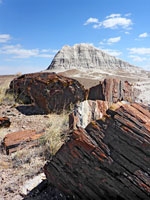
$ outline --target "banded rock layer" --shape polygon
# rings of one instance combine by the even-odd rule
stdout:
[[[132,84],[131,84],[127,81],[122,81],[118,79],[105,79],[104,81],[100,81],[98,85],[95,86],[90,88],[89,90],[88,99],[93,100],[101,100],[115,103],[119,101],[123,101],[134,102],[135,100],[135,92],[136,92],[133,88]]]

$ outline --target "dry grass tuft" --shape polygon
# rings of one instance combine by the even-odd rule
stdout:
[[[69,132],[69,118],[67,113],[63,112],[63,113],[59,115],[57,114],[49,114],[50,122],[46,130],[46,134],[41,140],[41,141],[46,147],[47,156],[50,157],[56,154],[56,153],[60,148],[63,144],[67,137]]]
[[[5,80],[4,83],[1,84],[0,89],[0,104],[5,102],[10,104],[14,103],[14,98],[13,94],[8,93],[7,91],[9,88],[10,80]]]

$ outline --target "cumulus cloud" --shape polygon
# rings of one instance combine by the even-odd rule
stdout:
[[[107,40],[108,44],[116,43],[120,41],[121,39],[121,37],[113,37],[115,38],[110,38]]]
[[[147,32],[143,33],[138,36],[141,38],[145,38],[149,36]]]
[[[117,56],[116,57],[121,55],[123,53],[117,50],[111,49],[102,49],[103,51],[113,56]]]
[[[54,56],[55,55],[45,54],[39,54],[35,57],[48,58],[53,58]]]
[[[60,50],[50,49],[42,49],[41,52],[46,53],[56,53]]]
[[[11,36],[8,34],[0,34],[0,43],[5,43],[9,41],[10,39],[11,41]]]
[[[138,62],[142,62],[147,60],[147,58],[134,55],[131,55],[128,57],[132,58],[133,61]]]
[[[120,41],[121,39],[121,37],[113,37],[115,38],[110,38],[106,40],[107,39],[105,39],[98,44],[102,45],[113,45],[111,44],[116,43]]]
[[[25,49],[19,44],[15,45],[6,45],[1,48],[0,49],[0,54],[11,55],[14,57],[12,58],[23,58],[38,57],[52,58],[55,55],[49,54],[47,54],[43,53],[43,50],[37,49]]]
[[[108,16],[104,19],[106,20],[100,21],[96,18],[90,18],[83,24],[86,25],[87,25],[91,23],[96,23],[93,26],[93,28],[97,29],[98,28],[105,28],[116,29],[120,27],[120,28],[127,29],[131,29],[131,25],[133,24],[131,19],[130,19],[126,17],[121,17],[121,14],[112,14]]]
[[[131,24],[132,26],[132,21],[129,19],[124,18],[120,17],[116,17],[114,18],[110,18],[106,20],[105,19],[102,23],[102,25],[104,28],[108,28],[115,29],[119,27],[119,26],[123,28],[128,28]]]
[[[122,15],[120,14],[112,14],[108,16],[106,16],[106,19],[110,18],[119,17]]]
[[[88,19],[84,24],[85,25],[87,25],[91,23],[99,23],[99,20],[96,18],[92,18],[92,17]]]
[[[128,48],[130,54],[144,55],[150,55],[150,48]]]
[[[13,55],[14,58],[28,58],[33,56],[37,56],[39,54],[39,50],[37,49],[25,49],[20,46],[22,45],[8,45],[3,47],[2,46],[0,53],[2,54]]]

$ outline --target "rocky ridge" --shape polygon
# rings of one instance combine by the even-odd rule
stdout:
[[[82,43],[80,44],[76,44],[72,47],[65,45],[56,55],[52,61],[48,68],[48,70],[52,70],[59,69],[59,70],[63,69],[67,70],[68,69],[99,69],[104,70],[104,71],[109,69],[112,70],[118,70],[120,69],[125,70],[130,72],[139,72],[142,70],[138,67],[136,67],[122,60],[110,55],[99,49],[89,44]]]

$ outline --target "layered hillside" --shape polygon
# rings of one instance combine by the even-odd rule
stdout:
[[[94,45],[87,44],[81,43],[83,44],[77,44],[72,47],[65,45],[56,55],[52,61],[47,70],[52,69],[83,69],[81,68],[89,69],[93,68],[94,69],[108,70],[109,69],[115,70],[119,69],[120,70],[124,70],[132,72],[135,72],[140,71],[140,68],[134,66],[115,57],[110,55],[99,49],[93,46]]]

